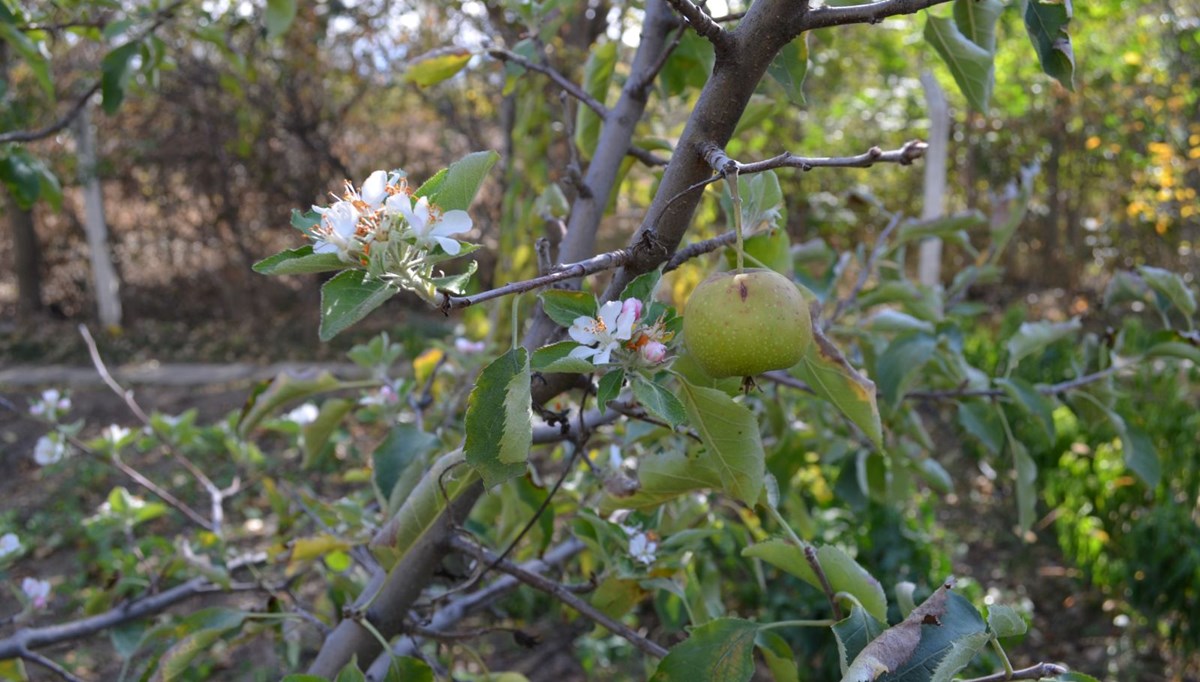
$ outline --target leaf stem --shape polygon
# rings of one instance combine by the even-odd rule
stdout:
[[[760,626],[760,630],[764,631],[778,628],[791,627],[828,627],[834,625],[836,621],[829,619],[815,619],[811,620],[795,620],[781,621]]]

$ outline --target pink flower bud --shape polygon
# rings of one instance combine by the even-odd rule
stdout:
[[[645,360],[653,364],[661,363],[664,359],[666,354],[666,347],[663,343],[655,341],[651,341],[641,346],[640,353]]]
[[[632,319],[636,320],[641,317],[643,306],[642,302],[635,298],[630,298],[623,301],[621,313],[624,315],[632,312]]]

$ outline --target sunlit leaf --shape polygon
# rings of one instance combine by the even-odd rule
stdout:
[[[835,592],[845,592],[854,596],[871,615],[880,621],[886,621],[887,600],[881,584],[844,551],[831,544],[816,548],[817,560]],[[807,582],[818,589],[822,589],[822,584],[806,558],[803,549],[790,542],[780,539],[772,539],[749,546],[742,551],[743,556],[761,559]]]
[[[405,75],[407,80],[421,87],[428,87],[449,79],[465,68],[473,56],[470,51],[463,49],[454,49],[423,58],[408,65]]]
[[[323,341],[328,341],[342,331],[364,318],[374,310],[398,293],[397,289],[381,279],[371,278],[363,270],[345,270],[326,282],[321,289],[321,318],[318,337]]]
[[[718,618],[693,629],[687,639],[672,648],[669,653],[659,664],[655,673],[651,678],[652,682],[695,682],[699,680],[721,680],[725,682],[737,682],[750,679],[754,672],[753,649],[760,626],[753,622],[735,618]]]
[[[1078,318],[1073,318],[1067,322],[1058,323],[1042,321],[1022,323],[1016,333],[1006,341],[1006,348],[1008,352],[1008,367],[1014,367],[1024,358],[1060,340],[1073,336],[1083,327]]]
[[[818,325],[814,324],[813,340],[799,364],[792,368],[791,373],[806,382],[819,397],[830,402],[861,429],[876,447],[882,447],[882,426],[876,398],[876,385],[851,366],[839,349],[821,332]]]
[[[756,419],[749,409],[733,400],[726,394],[717,390],[694,386],[681,379],[681,397],[688,415],[688,422],[697,432],[710,456],[714,458],[724,489],[737,499],[752,505],[758,498],[762,489],[765,470],[765,458]]]
[[[966,98],[972,109],[981,112],[987,111],[994,82],[993,53],[973,42],[961,32],[953,19],[927,14],[924,34],[926,41],[932,45],[949,69],[960,90]]]
[[[522,348],[515,348],[502,355],[486,367],[480,375],[468,399],[465,421],[466,437],[464,447],[466,461],[479,473],[487,488],[524,473],[532,438],[530,371],[526,351]]]
[[[1024,22],[1031,41],[1038,55],[1044,72],[1057,80],[1069,90],[1073,90],[1074,55],[1067,27],[1072,17],[1072,9],[1071,0],[1024,0]]]
[[[1028,629],[1026,621],[1011,607],[999,604],[993,604],[988,607],[987,614],[988,629],[997,636],[1002,638],[1023,635]]]

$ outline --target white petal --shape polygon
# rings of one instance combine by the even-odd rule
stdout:
[[[571,350],[567,357],[585,359],[589,358],[599,352],[598,349],[587,346],[580,346]]]
[[[596,321],[592,318],[581,316],[576,318],[568,332],[572,339],[583,344],[591,344],[600,341],[600,338],[590,331],[594,326]]]
[[[448,236],[462,233],[471,229],[473,223],[466,211],[458,210],[446,212],[436,224],[430,235],[441,236]]]
[[[382,170],[378,170],[373,172],[363,184],[360,193],[362,200],[374,209],[382,205],[387,196],[386,190],[388,177],[386,172]]]
[[[632,329],[637,317],[635,311],[629,310],[620,313],[617,318],[615,331],[613,333],[614,338],[622,340],[629,340],[632,335]]]
[[[334,244],[322,240],[314,243],[313,248],[314,253],[336,253],[338,250]]]
[[[603,322],[605,327],[609,330],[614,330],[617,326],[617,320],[622,309],[622,303],[619,301],[609,301],[600,307],[598,318]]]
[[[461,245],[456,240],[434,235],[433,238],[443,249],[448,255],[455,255],[459,253],[461,249]]]
[[[389,196],[385,202],[385,210],[388,215],[402,214],[408,221],[411,214],[412,203],[410,197],[406,194],[401,193]]]
[[[421,197],[412,208],[410,212],[405,212],[405,217],[414,231],[421,236],[427,235],[431,226],[429,225],[430,209],[427,197]]]
[[[593,360],[594,364],[601,365],[609,363],[611,354],[617,345],[617,342],[610,342],[599,349]]]

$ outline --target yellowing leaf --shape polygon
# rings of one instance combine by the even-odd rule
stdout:
[[[329,534],[322,534],[317,536],[296,539],[292,546],[291,559],[292,563],[317,559],[331,552],[345,550],[353,546],[350,542]]]
[[[472,53],[466,50],[455,50],[426,58],[421,58],[409,67],[406,76],[407,80],[421,87],[428,87],[446,80],[454,76],[466,66],[472,57]]]

